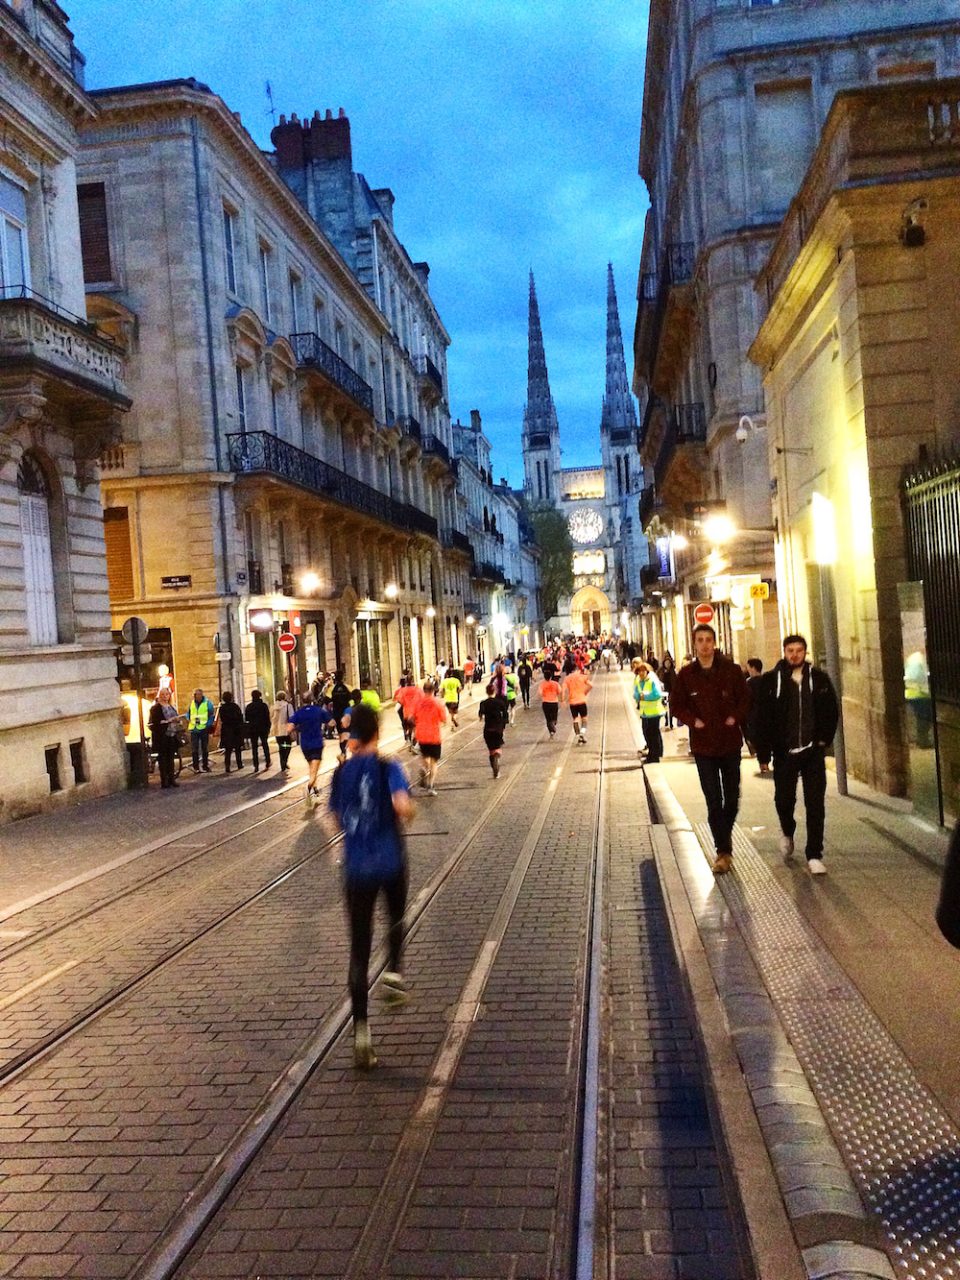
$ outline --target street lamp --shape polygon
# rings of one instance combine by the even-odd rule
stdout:
[[[390,582],[385,585],[384,590],[384,595],[387,600],[396,600],[399,594],[399,589],[395,582]]]
[[[469,626],[475,625],[476,619],[473,614],[467,614],[465,620],[465,624]]]
[[[436,610],[434,606],[429,605],[425,611],[425,616],[430,619],[436,618]]]
[[[311,571],[304,574],[301,579],[301,589],[305,595],[311,595],[317,592],[321,585],[321,579],[317,573]]]
[[[705,538],[714,545],[721,544],[730,540],[737,531],[733,521],[727,515],[720,513],[711,514],[703,523],[702,531]]]

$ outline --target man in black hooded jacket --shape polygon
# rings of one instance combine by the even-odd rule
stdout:
[[[835,735],[840,717],[837,697],[828,675],[807,661],[807,643],[801,635],[788,635],[783,642],[784,658],[755,682],[749,734],[758,754],[772,752],[776,808],[781,827],[780,852],[787,863],[793,860],[797,782],[802,781],[807,831],[806,852],[807,868],[812,875],[825,875],[823,858],[826,780],[825,753]]]

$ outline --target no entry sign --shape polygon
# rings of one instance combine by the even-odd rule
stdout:
[[[715,615],[715,610],[713,605],[708,602],[702,602],[697,604],[694,610],[694,620],[697,625],[708,625],[713,622]]]
[[[297,637],[290,633],[281,633],[278,638],[278,646],[281,651],[286,654],[293,653],[297,647]]]

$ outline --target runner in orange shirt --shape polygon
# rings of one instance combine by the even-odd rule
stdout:
[[[586,744],[587,704],[587,695],[593,687],[588,675],[583,670],[573,670],[565,676],[563,684],[563,700],[569,703],[577,745]]]
[[[435,796],[437,792],[434,784],[436,771],[441,755],[441,727],[448,718],[447,709],[436,695],[436,683],[428,678],[423,685],[421,694],[414,707],[415,734],[422,760],[420,787],[428,794]]]
[[[555,736],[556,730],[561,692],[560,684],[551,676],[549,678],[545,677],[540,685],[540,692],[543,714],[548,732],[551,737]]]

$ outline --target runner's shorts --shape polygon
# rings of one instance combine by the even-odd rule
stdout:
[[[571,716],[574,718],[587,718],[587,703],[581,703],[579,704],[571,704],[570,707]]]
[[[420,742],[419,745],[421,756],[425,758],[439,760],[441,757],[441,743],[426,743]]]
[[[504,737],[502,729],[484,729],[483,736],[489,753],[502,749],[504,742]]]
[[[454,716],[459,710],[459,702],[448,702],[445,704],[448,711]]]
[[[302,753],[305,760],[309,762],[316,760],[320,760],[322,757],[322,748],[302,748]]]

